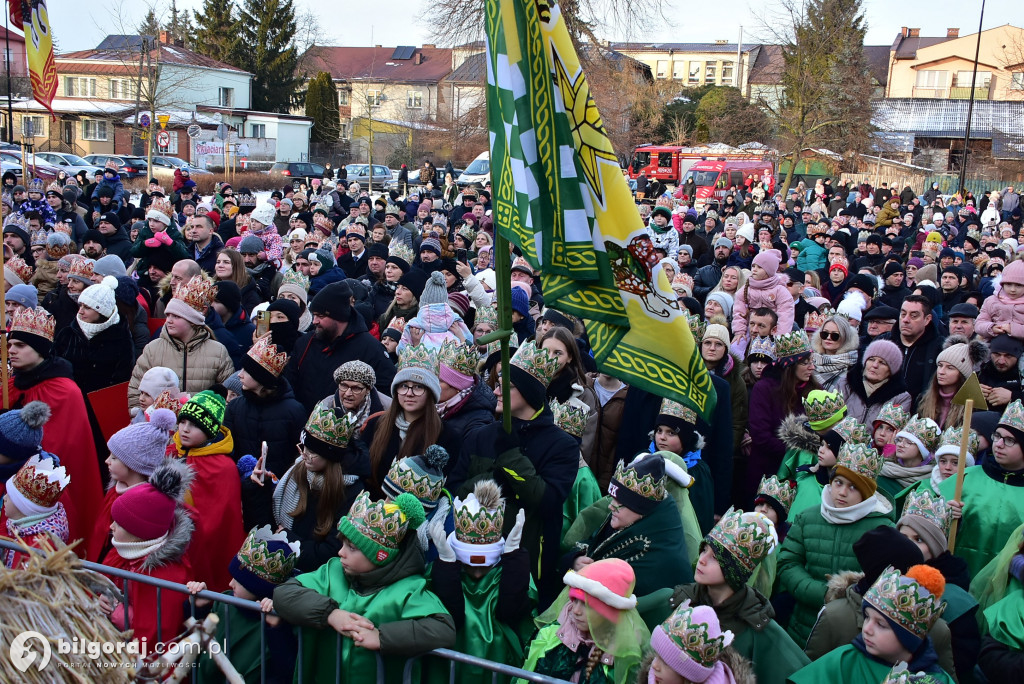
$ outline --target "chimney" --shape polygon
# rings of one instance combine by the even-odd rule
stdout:
[[[421,52],[418,51],[413,54],[413,65],[420,65],[423,60],[423,56]]]
[[[920,28],[910,28],[909,31],[909,37],[912,38],[916,38],[920,37]]]
[[[902,27],[901,28],[901,34],[903,38],[909,37],[908,36],[908,27],[904,26]]]
[[[959,37],[959,28],[947,28],[947,39],[953,39]]]
[[[161,29],[158,36],[159,42],[163,44],[171,44],[171,38],[169,32]]]

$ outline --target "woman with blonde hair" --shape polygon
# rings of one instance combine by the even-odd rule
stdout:
[[[712,292],[723,292],[730,295],[735,299],[738,291],[742,290],[746,283],[747,275],[743,269],[738,266],[727,266],[722,272],[721,278],[718,284],[713,288]]]
[[[859,342],[857,332],[844,317],[836,315],[827,318],[810,340],[815,368],[815,377],[822,389],[829,391],[835,390],[850,368],[857,363]]]

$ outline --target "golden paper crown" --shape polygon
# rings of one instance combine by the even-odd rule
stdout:
[[[393,317],[387,325],[386,327],[389,329],[394,329],[402,333],[406,324],[406,321],[404,317]]]
[[[456,498],[453,503],[456,537],[460,542],[477,545],[494,544],[501,541],[504,521],[505,500],[501,496],[500,487],[492,480],[482,480],[477,482],[472,493],[464,500]]]
[[[40,178],[33,178],[26,184],[26,188],[29,193],[38,193],[42,194],[44,191],[44,181]]]
[[[44,229],[40,229],[32,232],[30,238],[31,246],[41,246],[45,247],[49,233]]]
[[[36,454],[31,457],[18,471],[13,479],[14,486],[25,498],[39,506],[49,508],[55,506],[63,491],[70,482],[70,477],[63,466],[56,466],[54,459]]]
[[[868,444],[847,442],[841,446],[837,458],[836,467],[843,467],[852,472],[875,481],[881,471],[884,460],[881,454]]]
[[[561,429],[574,437],[582,439],[591,410],[586,404],[568,402],[564,404],[553,399],[548,403],[554,415],[555,424]]]
[[[176,391],[164,390],[156,397],[149,410],[154,411],[159,408],[167,409],[173,412],[176,417],[178,415],[184,403],[181,399],[182,394]]]
[[[750,342],[747,353],[748,358],[754,355],[761,355],[767,357],[772,361],[778,360],[775,342],[772,336],[765,337],[754,337]]]
[[[256,341],[246,354],[275,377],[279,377],[287,364],[289,359],[289,355],[283,351],[279,352],[278,347],[271,342],[272,333],[266,333]]]
[[[54,338],[55,326],[55,318],[40,306],[35,309],[21,309],[14,313],[10,333],[20,332],[41,337],[51,342]]]
[[[942,532],[943,536],[948,536],[952,520],[952,512],[941,495],[934,494],[926,489],[921,489],[909,493],[903,509],[903,516],[913,516],[921,518],[934,526]]]
[[[169,217],[173,217],[175,213],[170,201],[163,197],[156,197],[151,202],[148,209],[157,211]]]
[[[550,351],[537,347],[533,341],[528,341],[520,346],[510,361],[511,365],[515,366],[526,372],[547,388],[558,371],[558,360]]]
[[[71,265],[69,271],[69,277],[78,277],[90,280],[94,277],[94,268],[95,262],[91,259],[77,259]]]
[[[805,315],[804,325],[804,329],[814,331],[818,330],[823,326],[827,319],[833,315],[832,313],[820,313],[817,311],[811,311]]]
[[[258,577],[275,585],[282,584],[292,576],[300,553],[301,545],[300,541],[288,542],[287,532],[283,531],[273,534],[269,525],[252,529],[237,554],[240,564]]]
[[[33,267],[28,264],[21,257],[15,256],[6,260],[5,264],[22,282],[22,284],[28,284],[33,276],[34,271]]]
[[[282,278],[282,284],[288,284],[297,286],[304,291],[308,291],[309,285],[309,277],[296,270],[290,270],[285,271]]]
[[[879,611],[889,619],[919,638],[923,640],[946,607],[940,596],[935,596],[915,580],[902,574],[896,568],[889,566],[865,594],[863,600]]]
[[[676,401],[667,398],[663,398],[659,411],[659,416],[667,416],[679,419],[690,425],[696,425],[697,417],[696,412],[692,409]]]
[[[411,266],[415,258],[413,251],[404,241],[398,240],[390,242],[389,249],[389,257],[400,259]]]
[[[885,423],[893,427],[897,431],[902,430],[910,419],[910,414],[901,406],[889,399],[882,407],[874,422],[876,423],[880,422]]]
[[[444,340],[438,352],[438,363],[454,371],[470,377],[474,376],[479,358],[474,347],[451,340]]]
[[[764,496],[769,497],[778,502],[787,513],[795,499],[796,491],[795,483],[789,480],[780,480],[775,474],[767,477],[762,477],[757,493],[758,497]]]
[[[173,297],[182,301],[193,309],[204,315],[214,299],[216,290],[214,281],[204,274],[192,277],[187,283],[179,286]]]
[[[436,351],[424,344],[417,345],[408,345],[399,351],[399,362],[397,366],[398,371],[404,370],[408,368],[417,368],[425,370],[436,376],[438,373],[438,360]]]

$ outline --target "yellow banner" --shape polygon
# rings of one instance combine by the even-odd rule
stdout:
[[[47,9],[46,0],[31,0],[22,3],[23,29],[25,33],[27,59],[34,98],[52,114],[52,101],[56,94],[58,81]]]

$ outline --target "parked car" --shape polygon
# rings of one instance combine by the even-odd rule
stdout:
[[[461,187],[473,184],[479,184],[483,186],[491,180],[490,169],[489,152],[483,152],[456,178],[456,184]]]
[[[369,164],[346,164],[347,178],[347,183],[358,182],[361,188],[365,187],[369,189],[370,181]],[[378,189],[386,187],[395,177],[390,168],[384,165],[373,164],[373,177],[372,182]]]
[[[152,156],[153,175],[159,178],[165,175],[173,176],[174,171],[178,169],[187,170],[190,175],[213,175],[208,171],[194,166],[182,159],[177,157],[160,155],[162,156]]]
[[[53,180],[57,178],[58,168],[44,162],[36,156],[36,162],[33,166],[31,154],[28,158],[27,166],[32,177],[37,177],[44,180]],[[22,160],[20,151],[4,150],[0,152],[0,160],[8,162],[17,165],[16,174],[21,181],[21,175]]]
[[[313,178],[318,178],[322,179],[325,169],[323,165],[307,162],[277,162],[268,171],[269,175],[274,176],[289,178],[297,182],[305,182],[308,186]]]
[[[145,159],[136,156],[97,154],[83,156],[83,159],[88,163],[101,168],[105,167],[108,160],[112,160],[117,166],[120,176],[124,179],[129,179],[141,177],[148,178],[148,165]]]
[[[77,155],[69,153],[51,152],[37,152],[35,156],[49,164],[65,171],[67,174],[72,176],[83,170],[91,177],[96,170],[101,170],[101,168],[88,163],[85,159]]]

